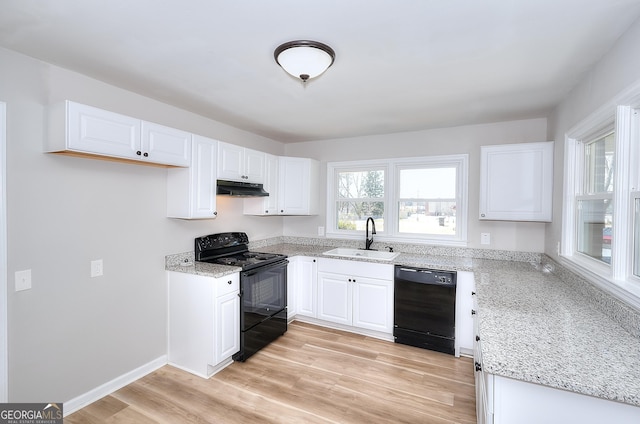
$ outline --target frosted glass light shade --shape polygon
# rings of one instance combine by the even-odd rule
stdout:
[[[327,70],[333,64],[335,57],[335,52],[328,46],[322,43],[305,40],[301,40],[284,43],[275,50],[274,55],[276,62],[289,74],[306,82],[308,79],[317,77]]]

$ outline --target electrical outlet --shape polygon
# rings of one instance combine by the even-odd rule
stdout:
[[[104,260],[100,259],[99,260],[95,260],[91,261],[91,278],[101,276],[103,275],[103,261]]]
[[[491,241],[490,237],[490,233],[481,233],[481,239],[480,241],[481,245],[490,245]]]
[[[324,236],[325,234],[325,227],[321,226],[319,226],[318,229],[318,236]]]
[[[31,289],[32,285],[31,275],[31,271],[29,268],[28,270],[18,271],[15,272],[15,291],[19,291]]]

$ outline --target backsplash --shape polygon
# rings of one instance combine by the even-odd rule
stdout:
[[[557,275],[559,279],[585,298],[597,309],[619,324],[627,331],[636,337],[640,337],[640,312],[617,298],[601,289],[583,277],[575,273],[552,259],[548,256],[544,254],[541,264],[543,271],[552,272]]]
[[[392,247],[395,252],[414,254],[426,255],[475,258],[480,259],[488,259],[535,263],[540,263],[543,254],[532,252],[522,252],[486,249],[475,249],[460,247],[434,246],[430,245],[405,243],[392,243],[380,242],[376,244],[378,250],[386,250],[387,246]],[[363,240],[336,239],[304,237],[281,236],[254,242],[250,242],[250,249],[258,249],[261,247],[284,243],[289,244],[295,244],[315,246],[325,246],[329,248],[339,247],[362,248],[364,244]]]

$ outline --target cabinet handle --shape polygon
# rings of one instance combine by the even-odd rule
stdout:
[[[476,295],[476,293],[477,292],[473,291],[471,293],[472,297],[474,295]]]
[[[142,153],[141,151],[136,151],[136,153],[139,157]]]
[[[213,214],[215,217],[217,215],[217,211],[214,211]]]
[[[268,213],[270,211],[266,210],[265,209],[265,213]]]
[[[232,284],[232,280],[229,280],[228,283],[230,286]]]
[[[485,217],[485,214],[481,214],[481,217]]]
[[[313,259],[314,264],[316,261],[316,259]]]
[[[476,362],[474,363],[475,367],[475,371],[482,371],[482,367],[480,363],[478,362]]]
[[[474,315],[476,314],[476,311],[475,310],[471,310],[471,314]]]
[[[480,341],[480,339],[479,335],[476,335],[475,338],[476,341]]]
[[[284,210],[280,210],[281,213],[284,213]]]

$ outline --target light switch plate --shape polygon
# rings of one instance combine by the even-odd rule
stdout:
[[[481,233],[481,239],[480,241],[481,245],[490,245],[491,241],[490,237],[490,233]]]
[[[31,269],[26,270],[18,271],[15,272],[15,291],[21,291],[31,289],[32,285],[31,273]]]

